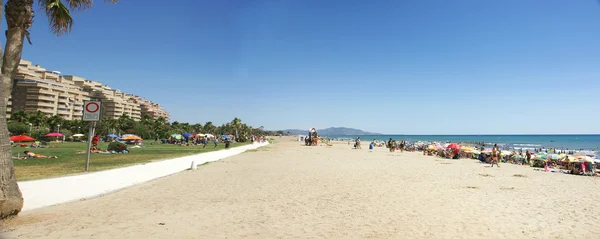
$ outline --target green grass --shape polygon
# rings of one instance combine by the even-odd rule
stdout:
[[[76,151],[85,151],[88,143],[70,142],[62,143],[51,143],[52,146],[57,146],[57,148],[13,148],[13,156],[17,156],[18,152],[22,156],[25,150],[48,156],[58,156],[58,159],[32,158],[21,160],[14,160],[16,175],[19,181],[56,177],[74,174],[83,173],[85,165],[86,154],[75,154]],[[141,148],[129,148],[130,153],[126,154],[92,154],[90,157],[90,164],[89,171],[92,172],[151,162],[207,152],[215,151],[224,149],[224,144],[222,143],[215,149],[213,144],[209,144],[204,150],[201,146],[193,146],[187,147],[172,145],[157,144],[155,145],[146,145]],[[250,144],[248,143],[236,143],[231,145],[234,147]],[[100,148],[106,149],[108,144],[106,143],[99,143]]]

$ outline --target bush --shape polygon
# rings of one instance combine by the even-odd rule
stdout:
[[[8,126],[8,131],[14,135],[21,135],[29,132],[29,126],[25,124],[21,123],[9,123]]]
[[[125,144],[117,142],[111,142],[108,146],[108,150],[111,151],[122,152],[122,151],[127,149],[127,146]]]
[[[49,129],[47,128],[39,128],[37,129],[33,128],[30,134],[31,138],[32,137],[36,139],[36,140],[43,141],[47,141],[51,138],[44,136],[49,133]]]

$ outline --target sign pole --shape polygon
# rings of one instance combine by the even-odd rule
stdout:
[[[94,135],[95,130],[96,122],[100,120],[101,101],[84,101],[83,114],[82,121],[89,121],[88,141],[87,150],[87,154],[85,168],[86,173],[89,169],[89,163],[90,159],[92,142]]]
[[[89,164],[91,151],[92,140],[94,135],[93,134],[94,132],[93,127],[94,129],[93,124],[96,122],[90,122],[89,125],[88,145],[87,146],[87,155],[85,167],[85,171],[87,172],[89,168]]]

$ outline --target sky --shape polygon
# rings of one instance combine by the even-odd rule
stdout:
[[[23,58],[48,69],[99,81],[117,89],[145,97],[164,106],[174,121],[197,123],[209,121],[219,125],[238,116],[246,124],[273,130],[320,128],[344,126],[372,132],[396,134],[515,134],[600,133],[600,4],[595,0],[566,1],[562,0],[516,0],[494,1],[468,0],[451,1],[443,0],[370,1],[264,0],[249,1],[217,0],[182,0],[170,5],[158,0],[136,1],[123,0],[115,5],[97,1],[93,9],[74,13],[75,22],[71,34],[57,37],[48,30],[46,18],[39,9],[31,31],[32,44],[24,47]]]

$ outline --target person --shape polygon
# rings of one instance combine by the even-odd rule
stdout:
[[[230,146],[231,142],[230,137],[229,137],[225,139],[225,147],[227,150]]]
[[[92,138],[92,148],[97,149],[98,147],[98,143],[100,139],[100,136],[96,135]]]
[[[356,149],[361,149],[360,142],[360,137],[357,137],[356,142]]]
[[[399,147],[399,148],[401,152],[402,153],[403,153],[405,145],[405,141],[401,141]]]
[[[494,147],[492,151],[492,156],[491,167],[495,166],[493,165],[495,164],[499,167],[498,161],[500,156],[500,151],[498,149],[497,144],[494,144]]]
[[[39,154],[36,154],[32,152],[28,151],[24,151],[25,156],[29,158],[57,158],[57,156],[47,156]]]
[[[525,158],[527,163],[531,165],[531,154],[527,149],[526,152],[526,156]]]
[[[458,148],[454,148],[453,151],[454,151],[453,153],[454,155],[453,154],[453,159],[460,159],[460,150]]]
[[[218,143],[218,139],[216,136],[214,139],[214,148],[216,148],[217,147],[219,142]]]
[[[374,147],[374,143],[376,142],[372,141],[374,142],[371,142],[369,146],[369,150],[372,151]]]
[[[392,141],[393,141],[391,137],[387,143],[388,147],[390,152],[393,152],[393,145]]]

